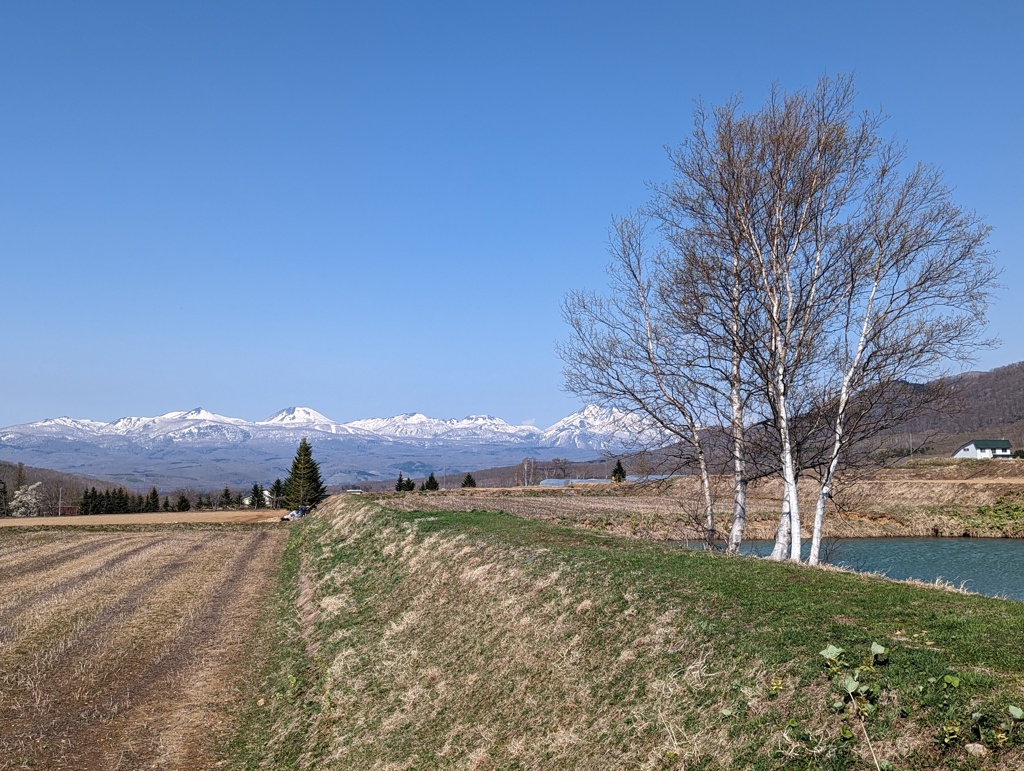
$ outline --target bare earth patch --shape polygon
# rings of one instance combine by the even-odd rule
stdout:
[[[8,517],[0,518],[0,527],[34,527],[72,526],[146,525],[153,524],[222,523],[246,523],[278,521],[285,511],[264,509],[256,510],[229,510],[149,513],[77,516],[43,517],[30,517],[24,518]]]
[[[214,742],[229,727],[226,721],[252,640],[253,623],[271,587],[287,533],[273,530],[100,532],[44,531],[9,533],[0,540],[0,584],[6,589],[0,600],[0,768],[95,769],[195,769],[215,767]]]

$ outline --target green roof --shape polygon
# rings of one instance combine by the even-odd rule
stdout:
[[[1010,440],[1000,439],[976,439],[963,446],[965,447],[972,444],[979,449],[1004,449],[1008,450],[1012,447]]]

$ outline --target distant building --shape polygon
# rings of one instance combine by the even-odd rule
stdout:
[[[539,486],[544,487],[568,487],[579,484],[610,484],[610,480],[605,478],[573,478],[569,479],[544,479],[539,482]]]
[[[975,439],[958,448],[953,454],[953,458],[983,459],[1010,458],[1012,453],[1011,441],[1002,439]]]
[[[611,480],[607,478],[581,478],[559,479],[548,478],[540,481],[538,486],[547,487],[568,487],[580,484],[612,484]],[[658,481],[671,478],[672,475],[664,474],[642,476],[638,475],[627,475],[625,482],[636,483],[648,481]]]

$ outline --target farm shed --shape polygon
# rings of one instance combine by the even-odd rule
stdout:
[[[974,439],[958,448],[953,454],[954,458],[984,459],[1005,458],[1010,458],[1012,446],[1010,440],[1000,439]]]

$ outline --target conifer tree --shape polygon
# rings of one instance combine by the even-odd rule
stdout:
[[[265,506],[264,489],[258,482],[254,482],[253,486],[250,492],[250,506],[255,509],[264,508]]]
[[[9,501],[8,498],[8,492],[6,484],[3,480],[0,480],[0,517],[4,517],[8,516]]]
[[[219,504],[222,509],[230,508],[233,502],[233,497],[229,487],[226,486],[221,494],[219,501]]]
[[[624,482],[626,479],[626,473],[620,459],[617,462],[612,472],[611,477],[612,481],[618,483]]]
[[[301,506],[313,507],[326,497],[327,492],[321,476],[319,466],[312,456],[312,447],[303,436],[293,461],[290,473],[284,484],[285,502],[286,508],[297,509]]]
[[[403,476],[402,472],[400,471],[398,478],[395,484],[395,491],[401,492],[406,490],[406,481]]]
[[[462,488],[475,488],[477,484],[475,479],[471,473],[467,473],[463,479],[461,485]]]
[[[187,497],[183,494],[179,494],[176,506],[176,510],[180,512],[190,511],[191,505]]]
[[[273,508],[279,508],[284,500],[284,484],[279,478],[275,480],[270,489],[270,503]]]
[[[424,489],[430,491],[435,491],[439,489],[439,484],[433,472],[431,472],[428,477],[424,484]]]

